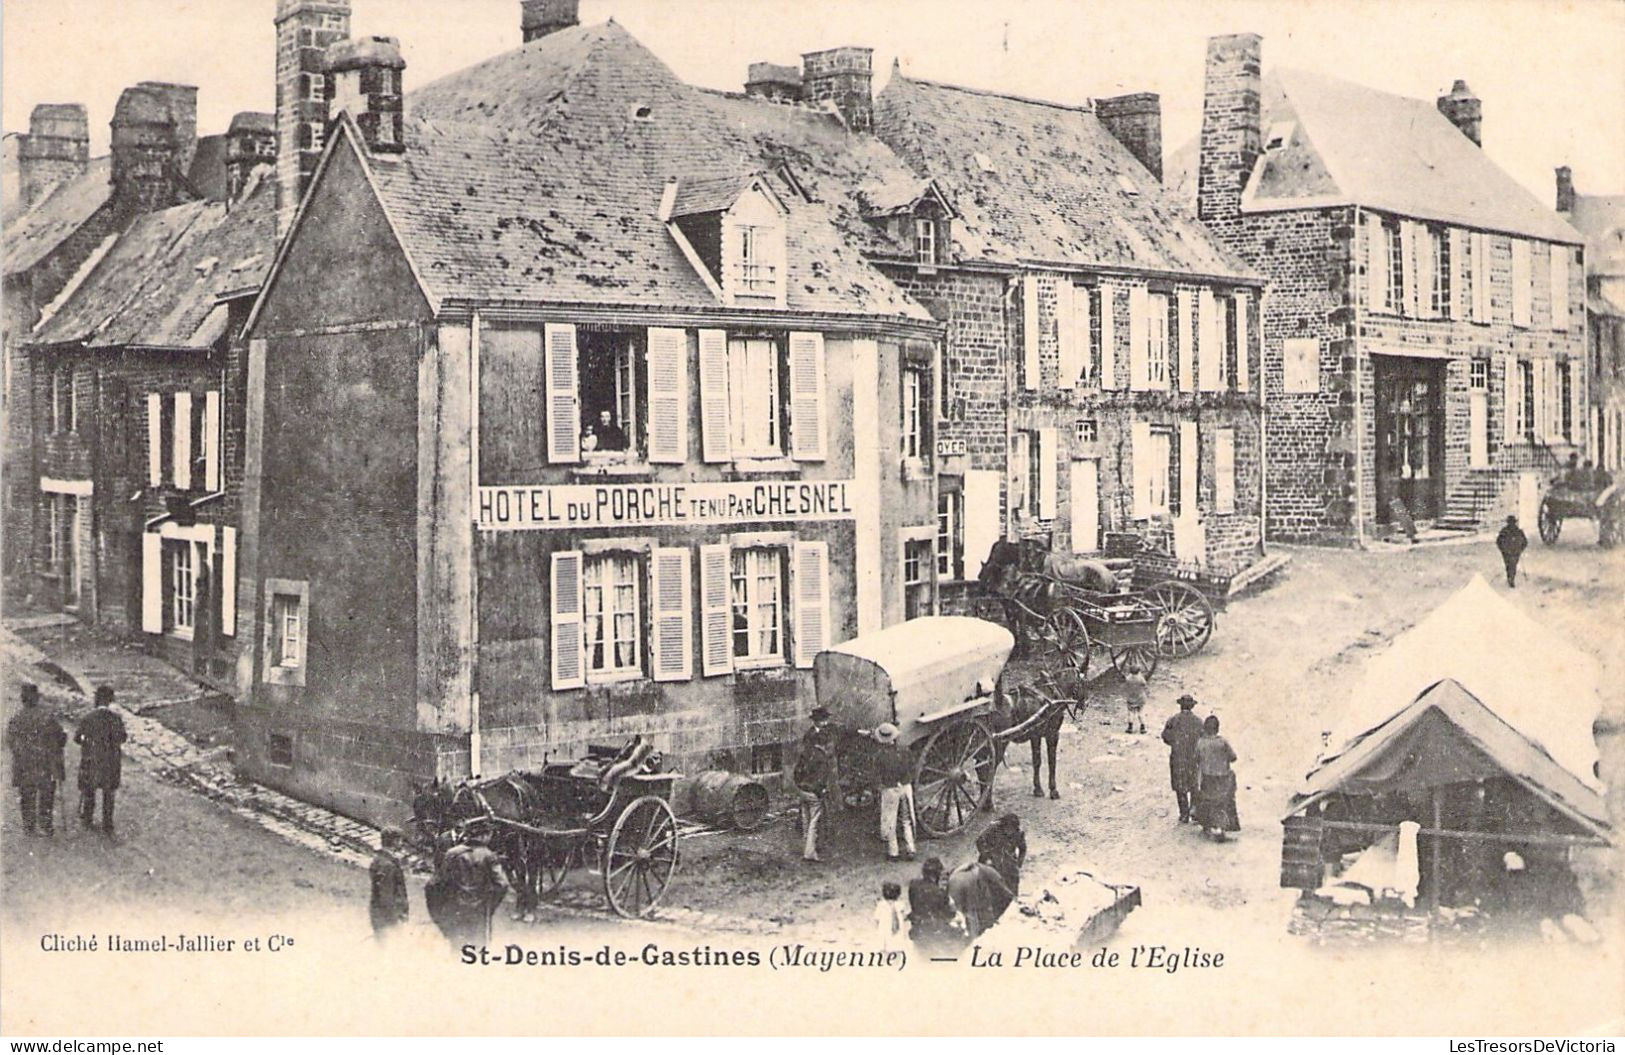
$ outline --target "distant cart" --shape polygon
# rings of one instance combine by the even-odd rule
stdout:
[[[1625,495],[1617,484],[1594,490],[1559,485],[1551,488],[1543,497],[1538,512],[1538,530],[1542,541],[1548,545],[1555,545],[1560,536],[1565,519],[1596,520],[1598,528],[1598,544],[1604,548],[1614,548],[1625,535]]]

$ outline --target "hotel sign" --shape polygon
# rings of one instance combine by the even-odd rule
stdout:
[[[478,488],[477,527],[490,531],[713,525],[757,521],[811,521],[853,519],[853,481],[828,481],[763,481],[528,485]]]

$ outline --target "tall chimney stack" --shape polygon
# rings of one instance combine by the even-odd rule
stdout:
[[[1160,96],[1156,93],[1142,92],[1094,101],[1096,116],[1113,136],[1126,147],[1155,178],[1160,183],[1163,177],[1163,168]]]
[[[329,45],[349,37],[351,13],[350,0],[278,0],[275,20],[277,43],[276,66],[276,156],[278,236],[287,230],[325,146],[329,97],[324,56]]]
[[[1439,96],[1436,101],[1437,109],[1470,140],[1477,146],[1481,146],[1482,102],[1469,88],[1465,80],[1456,79],[1449,94]]]
[[[331,80],[331,113],[348,112],[355,121],[370,152],[378,154],[403,152],[403,71],[406,66],[396,37],[372,36],[338,42],[330,47],[327,54],[327,66]]]
[[[232,204],[240,199],[249,182],[250,175],[258,166],[274,166],[276,159],[275,117],[271,113],[241,112],[234,116],[228,128],[226,146],[227,201]]]
[[[746,95],[782,102],[793,102],[799,100],[802,94],[802,76],[799,68],[766,62],[754,62],[749,65],[745,87]]]
[[[186,200],[185,179],[195,147],[195,135],[187,142],[187,92],[170,90],[182,87],[146,83],[125,90],[120,96],[111,121],[111,179],[115,209],[124,216],[167,208]],[[195,115],[195,89],[190,89],[191,114]]]
[[[20,137],[18,146],[19,182],[18,190],[22,207],[29,207],[46,197],[55,187],[85,173],[88,165],[89,140],[87,111],[83,104],[39,104],[32,110],[29,134]]]
[[[1555,208],[1559,213],[1568,214],[1573,212],[1575,201],[1575,192],[1571,168],[1567,166],[1556,167],[1555,174],[1556,191],[1555,198]]]
[[[528,43],[556,32],[579,24],[579,0],[521,0],[521,32],[523,42]]]
[[[802,99],[810,104],[832,100],[849,130],[870,131],[873,123],[872,72],[872,48],[848,46],[803,54]]]
[[[1239,216],[1242,192],[1261,151],[1261,37],[1253,32],[1210,37],[1205,64],[1203,113],[1198,178],[1198,214],[1203,221],[1230,219]]]

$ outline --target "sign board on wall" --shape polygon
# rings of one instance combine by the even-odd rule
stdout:
[[[964,438],[956,438],[952,439],[938,439],[936,446],[936,452],[939,457],[946,457],[965,456],[968,452],[968,444]]]
[[[480,486],[477,527],[491,531],[709,525],[754,521],[808,521],[853,519],[853,481],[760,481]]]

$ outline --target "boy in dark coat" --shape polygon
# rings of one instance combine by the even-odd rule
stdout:
[[[22,708],[6,725],[6,741],[12,755],[12,783],[18,789],[26,834],[40,833],[49,836],[54,833],[53,814],[56,786],[65,776],[63,753],[67,737],[56,718],[39,705],[39,693],[36,685],[29,683],[21,687]]]
[[[95,692],[95,708],[80,721],[74,739],[81,747],[77,782],[80,792],[80,825],[88,828],[93,824],[98,789],[102,799],[102,829],[110,835],[114,830],[115,793],[121,782],[122,745],[127,739],[127,732],[121,718],[111,708],[115,694],[111,687],[101,685]]]
[[[1188,694],[1180,697],[1178,703],[1180,711],[1168,719],[1162,732],[1162,741],[1170,747],[1169,765],[1171,785],[1179,805],[1179,823],[1189,823],[1192,815],[1193,797],[1199,783],[1196,745],[1202,734],[1202,721],[1193,713],[1197,701]]]
[[[386,828],[381,833],[380,846],[369,867],[371,889],[370,904],[370,918],[376,937],[383,938],[395,927],[405,921],[409,914],[409,904],[404,871],[399,853],[403,838],[398,828]]]
[[[1508,516],[1506,523],[1497,536],[1496,543],[1503,559],[1508,587],[1515,588],[1518,563],[1528,543],[1527,538],[1518,525],[1517,516]]]

